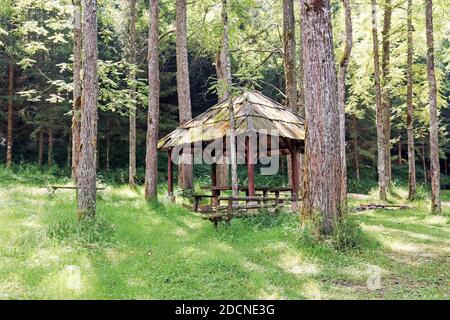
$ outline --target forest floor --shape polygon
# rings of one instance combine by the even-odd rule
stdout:
[[[76,221],[74,191],[60,189],[52,197],[46,188],[24,182],[9,183],[2,181],[0,185],[0,299],[245,299],[448,299],[450,295],[450,207],[445,207],[443,215],[435,216],[428,213],[428,202],[421,201],[410,203],[416,209],[352,212],[373,244],[360,250],[338,251],[328,244],[303,241],[299,231],[298,217],[285,213],[274,218],[266,215],[251,219],[234,219],[228,227],[221,225],[216,232],[212,224],[180,206],[165,202],[149,205],[144,202],[142,189],[133,190],[125,186],[108,187],[99,193],[97,222],[79,225]],[[369,290],[367,284],[368,278],[380,273],[380,288]],[[397,190],[392,197],[394,203],[406,203],[404,191]],[[350,206],[375,202],[370,194],[368,198],[350,200]],[[449,200],[450,192],[445,191],[443,197]]]

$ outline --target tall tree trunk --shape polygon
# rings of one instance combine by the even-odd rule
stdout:
[[[131,82],[130,89],[129,119],[129,183],[130,187],[134,187],[136,184],[136,87],[135,83],[136,77],[136,30],[135,26],[136,22],[136,0],[129,0],[129,12],[130,16],[129,25],[129,65],[130,63],[129,77]]]
[[[83,55],[84,59],[83,68],[83,91],[80,139],[80,159],[78,171],[78,216],[80,220],[86,217],[94,217],[96,209],[96,182],[97,118],[98,85],[97,62],[97,0],[83,0]]]
[[[70,169],[71,167],[72,146],[71,148],[72,143],[71,134],[69,133],[67,149],[66,162],[66,167]]]
[[[157,147],[159,124],[159,101],[160,91],[159,68],[159,30],[159,0],[150,0],[150,26],[148,44],[148,60],[149,82],[149,94],[147,130],[146,162],[145,185],[145,199],[148,201],[153,199],[157,199]]]
[[[302,210],[302,217],[309,217],[319,214],[323,215],[323,224],[321,232],[328,234],[332,232],[335,222],[340,217],[341,201],[341,182],[340,138],[334,133],[339,132],[340,123],[338,101],[336,68],[333,47],[330,1],[302,0],[302,47],[305,93],[305,115],[306,125],[304,195]]]
[[[38,156],[38,162],[40,168],[43,164],[44,143],[44,132],[42,128],[40,128],[39,131],[39,139]]]
[[[352,29],[351,10],[349,0],[342,0],[345,13],[345,31],[346,29],[345,46],[339,65],[338,82],[338,97],[340,128],[339,127],[340,142],[341,174],[341,202],[343,211],[346,211],[347,195],[347,171],[345,142],[345,84],[346,74],[349,62],[352,46]]]
[[[359,159],[358,145],[357,120],[356,115],[353,115],[353,144],[354,162],[356,178],[359,182],[360,178]]]
[[[177,72],[177,87],[179,110],[179,120],[181,126],[192,119],[190,91],[189,72],[187,42],[187,15],[186,0],[176,0],[176,50]],[[193,190],[193,172],[192,155],[190,150],[184,150],[183,154],[182,154],[179,168],[178,183],[182,189]]]
[[[402,164],[402,147],[401,138],[398,143],[398,165],[401,166]]]
[[[80,149],[81,107],[82,84],[80,75],[82,64],[82,37],[81,22],[82,18],[81,9],[81,0],[73,0],[74,12],[74,23],[73,40],[74,44],[73,53],[73,104],[72,127],[72,171],[71,173],[72,179],[76,184],[80,157]]]
[[[422,160],[423,166],[424,178],[425,186],[428,182],[427,172],[426,159],[426,153],[425,144],[423,140],[422,143]]]
[[[7,142],[6,165],[7,167],[11,167],[12,163],[12,159],[13,137],[13,131],[14,111],[13,107],[14,87],[14,65],[11,61],[9,64],[8,91],[8,106],[7,129]]]
[[[222,13],[221,15],[223,27],[223,41],[221,51],[221,56],[223,55],[224,59],[221,58],[222,67],[223,75],[221,79],[224,90],[223,96],[229,99],[228,106],[230,122],[230,131],[229,135],[230,143],[230,152],[231,174],[232,196],[236,197],[239,195],[238,186],[237,163],[236,138],[235,135],[235,120],[234,111],[233,98],[230,92],[231,80],[231,65],[230,60],[229,37],[229,33],[228,12],[229,8],[227,0],[222,0]]]
[[[296,63],[296,54],[295,31],[294,1],[295,0],[283,0],[283,32],[284,54],[285,92],[286,90],[286,107],[296,113],[298,110],[297,86]]]
[[[446,154],[446,158],[444,160],[444,169],[445,171],[444,170],[445,175],[448,175],[448,159]]]
[[[427,71],[429,87],[429,101],[430,123],[430,159],[431,181],[432,196],[431,209],[432,213],[438,214],[441,213],[440,188],[440,174],[439,151],[439,145],[438,136],[439,132],[438,125],[437,100],[437,92],[435,75],[434,56],[433,18],[432,15],[432,0],[425,0],[426,10],[426,29],[427,51]]]
[[[53,164],[53,141],[54,143],[53,128],[51,127],[49,127],[48,132],[48,140],[47,161],[47,165],[50,166]]]
[[[284,54],[285,91],[286,97],[285,107],[297,114],[299,106],[298,105],[297,80],[296,65],[296,54],[295,31],[294,0],[283,0],[283,32]],[[288,166],[288,174],[291,185],[292,185],[292,177],[290,161],[290,155],[287,156]],[[299,171],[300,177],[302,177],[301,173],[302,169],[299,165]]]
[[[391,147],[390,143],[391,135],[391,106],[389,85],[390,77],[390,35],[391,29],[392,7],[391,0],[385,0],[384,9],[384,18],[382,34],[382,61],[381,65],[383,77],[382,104],[385,133],[385,156],[386,162],[385,166],[386,174],[386,185],[389,186],[392,180],[391,159]]]
[[[412,0],[408,0],[407,15],[407,65],[406,69],[407,85],[407,128],[408,150],[408,184],[409,188],[408,197],[410,200],[414,200],[416,196],[416,177],[415,158],[414,135],[414,117],[413,94],[412,66],[413,60],[413,39],[412,35],[413,31],[412,18]]]
[[[376,0],[371,0],[372,14],[372,25],[373,45],[374,67],[375,90],[376,96],[376,125],[377,129],[378,163],[378,174],[379,196],[382,201],[387,201],[386,189],[387,185],[386,176],[386,159],[385,154],[386,150],[385,145],[385,133],[382,100],[382,94],[380,80],[379,52],[378,47],[378,37],[377,14],[377,7]]]
[[[105,166],[106,172],[109,172],[110,168],[110,125],[109,116],[107,116],[106,126],[105,141],[106,146],[105,147]]]
[[[227,0],[222,0],[222,23],[223,25],[222,40],[217,53],[216,58],[216,70],[217,78],[220,89],[218,94],[219,101],[227,100],[229,97],[229,90],[223,90],[223,88],[228,88],[231,84],[232,79],[231,70],[231,65],[229,47],[229,38],[228,13]],[[218,164],[216,167],[217,183],[218,186],[224,186],[228,185],[229,168],[227,163],[222,164]],[[221,160],[225,160],[225,157]]]

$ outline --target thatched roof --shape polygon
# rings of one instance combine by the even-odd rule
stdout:
[[[258,92],[246,92],[233,100],[235,119],[236,135],[243,134],[250,131],[257,132],[264,130],[277,130],[279,137],[297,140],[304,140],[305,135],[304,128],[304,120],[300,117],[280,104]],[[228,135],[230,129],[229,112],[228,107],[229,99],[219,103],[159,140],[158,145],[158,150],[165,150],[176,146],[199,141],[211,141]]]

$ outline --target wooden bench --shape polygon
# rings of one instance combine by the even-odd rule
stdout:
[[[233,218],[252,216],[259,214],[251,209],[273,208],[276,209],[284,205],[288,201],[292,201],[292,197],[284,198],[278,196],[272,197],[266,197],[254,196],[250,197],[244,196],[239,196],[235,197],[231,196],[221,196],[217,198],[217,205],[206,212],[202,212],[203,218],[214,223],[216,229],[219,221],[225,221],[229,222]],[[227,205],[221,205],[220,201],[227,201]],[[238,204],[243,201],[247,204]],[[220,211],[226,211],[223,213]]]
[[[53,196],[57,190],[58,189],[63,189],[78,190],[79,188],[75,186],[65,186],[51,185],[46,187],[51,190],[50,191],[51,196]],[[102,187],[97,187],[96,190],[103,190],[106,188]]]

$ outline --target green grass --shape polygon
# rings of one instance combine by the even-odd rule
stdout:
[[[39,188],[44,183],[68,183],[67,179],[50,175],[44,178],[30,169],[29,176],[13,174],[0,168],[1,181],[0,188],[0,299],[175,299],[253,299],[262,298],[285,299],[405,299],[409,298],[430,299],[448,299],[450,294],[450,226],[449,221],[450,207],[446,207],[444,216],[433,216],[428,213],[428,203],[426,199],[411,204],[417,209],[398,211],[368,211],[350,214],[361,227],[370,243],[357,250],[338,251],[327,241],[321,243],[306,241],[299,229],[299,217],[284,213],[274,217],[264,215],[251,219],[234,219],[229,226],[221,225],[215,231],[212,224],[180,206],[168,203],[161,193],[161,203],[149,205],[144,202],[142,189],[132,190],[125,186],[116,185],[100,192],[96,222],[79,225],[76,220],[74,192],[60,189],[51,199],[46,188]],[[381,269],[381,289],[369,291],[365,282],[374,268]],[[405,191],[400,187],[390,199],[396,203],[403,203]],[[349,201],[351,206],[375,200],[369,198]],[[81,282],[76,281],[78,269]]]

